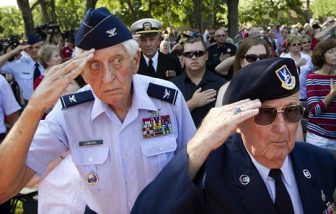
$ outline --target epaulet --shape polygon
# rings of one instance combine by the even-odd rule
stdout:
[[[62,104],[62,109],[63,109],[80,104],[90,101],[94,100],[95,99],[91,90],[87,90],[87,91],[80,92],[67,95],[60,97],[60,100]]]
[[[153,83],[149,83],[147,91],[147,94],[151,97],[153,97],[169,103],[174,104],[175,104],[177,98],[178,92],[178,90],[160,85],[158,85]]]

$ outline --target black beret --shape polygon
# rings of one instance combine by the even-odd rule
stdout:
[[[76,35],[75,46],[85,50],[89,50],[93,48],[97,50],[100,49],[107,48],[133,38],[130,32],[126,26],[114,15],[112,15],[108,9],[104,7],[94,9],[89,9],[86,14],[80,25],[79,29]]]
[[[282,58],[278,57],[269,59],[261,60],[243,67],[232,79],[225,93],[223,100],[223,105],[232,103],[241,100],[249,98],[251,99],[260,99],[261,102],[268,100],[281,98],[289,96],[295,93],[299,90],[299,79],[295,63],[291,58]]]

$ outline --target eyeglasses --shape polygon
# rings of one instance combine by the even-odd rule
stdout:
[[[301,43],[294,43],[292,44],[290,45],[292,46],[301,46]]]
[[[252,62],[256,62],[259,58],[259,60],[269,58],[267,54],[262,54],[258,55],[254,54],[247,54],[249,55],[245,55],[245,57],[246,61],[251,63]]]
[[[278,113],[283,113],[285,121],[289,123],[295,123],[299,122],[302,117],[304,113],[304,107],[300,105],[290,105],[292,106],[287,106],[280,109],[279,111],[277,108],[273,107],[263,107],[259,108],[259,114],[255,116],[254,117],[254,121],[257,125],[264,126],[270,125],[274,122],[276,117]]]
[[[192,51],[184,52],[182,55],[187,58],[192,58],[193,56],[197,57],[197,58],[202,56],[206,54],[205,53],[207,52],[203,51],[197,50],[199,51]]]
[[[226,37],[226,35],[224,34],[219,34],[214,36],[218,37]]]

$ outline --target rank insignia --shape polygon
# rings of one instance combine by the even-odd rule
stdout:
[[[175,104],[177,98],[178,92],[178,90],[160,85],[158,85],[153,83],[149,83],[147,91],[147,94],[151,97],[153,97],[169,103],[174,104]]]
[[[153,111],[151,117],[149,118],[144,118],[142,119],[143,129],[143,136],[144,138],[148,138],[158,136],[166,135],[171,133],[172,127],[170,117],[170,115],[160,115],[159,112]]]
[[[92,172],[90,172],[87,176],[87,183],[93,185],[94,185],[98,182],[99,178],[96,173]]]

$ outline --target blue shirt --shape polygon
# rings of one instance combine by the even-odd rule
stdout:
[[[36,62],[28,55],[24,55],[19,59],[15,61],[11,62],[6,62],[1,68],[1,72],[4,73],[12,74],[15,78],[16,82],[17,81],[19,86],[22,91],[24,100],[29,100],[33,92],[34,74],[35,64]],[[41,75],[44,71],[43,67],[39,64],[39,69],[41,73]]]
[[[146,92],[149,82],[177,89],[174,84],[164,80],[138,75],[133,75],[133,85],[134,93],[131,106],[123,123],[118,118],[111,108],[96,97],[94,101],[84,103],[62,110],[60,108],[60,103],[49,113],[45,121],[40,122],[27,158],[26,165],[41,175],[46,169],[48,163],[70,148],[73,160],[80,173],[84,186],[83,196],[90,208],[98,213],[129,213],[137,196],[146,185],[151,182],[173,156],[182,149],[195,132],[195,127],[182,94],[179,91],[175,105],[148,96]],[[158,112],[161,116],[169,115],[172,129],[170,134],[147,138],[143,137],[143,119],[151,117],[153,111]],[[102,140],[102,144],[86,146],[80,146],[80,142]],[[95,184],[88,182],[88,178],[93,176],[98,179]],[[90,90],[90,86],[86,86],[83,90]]]

